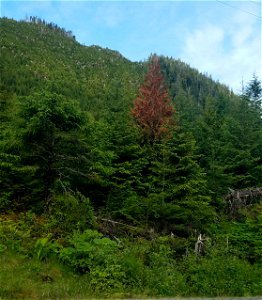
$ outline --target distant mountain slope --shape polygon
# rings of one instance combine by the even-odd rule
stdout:
[[[96,46],[87,47],[78,43],[71,34],[53,24],[47,24],[43,21],[39,22],[14,21],[3,17],[0,21],[1,31],[1,89],[20,95],[28,95],[35,91],[43,89],[62,94],[65,96],[77,99],[88,109],[92,109],[91,102],[95,101],[100,107],[110,96],[113,90],[120,92],[129,103],[135,97],[139,83],[143,78],[146,63],[133,63],[126,59],[118,52]],[[229,93],[227,88],[213,81],[180,61],[161,57],[162,68],[171,94],[175,98],[183,93],[193,98],[193,103],[199,107],[204,95],[218,96],[220,92]]]
[[[81,45],[61,30],[47,26],[42,23],[38,24],[27,22],[19,22],[3,18],[1,20],[1,89],[20,95],[28,95],[35,91],[44,89],[61,94],[65,96],[77,99],[85,105],[94,98],[101,100],[106,97],[111,85],[124,86],[127,94],[135,92],[142,77],[143,67],[141,64],[130,62],[118,53],[108,49],[103,49],[97,46],[88,47]]]

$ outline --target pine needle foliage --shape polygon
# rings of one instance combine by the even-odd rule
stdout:
[[[146,75],[144,83],[140,87],[138,96],[135,100],[133,110],[132,108],[131,113],[134,117],[136,122],[141,129],[143,134],[145,138],[151,142],[153,142],[158,139],[161,139],[168,131],[168,126],[172,124],[173,120],[173,116],[175,111],[170,98],[167,90],[165,86],[163,75],[162,76],[159,60],[157,56],[153,56]]]

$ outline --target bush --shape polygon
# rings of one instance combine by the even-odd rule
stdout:
[[[0,251],[2,252],[6,250],[24,253],[27,253],[32,243],[31,234],[31,230],[32,230],[30,222],[27,221],[25,215],[22,219],[21,215],[7,215],[0,217]]]
[[[51,237],[49,234],[49,236],[38,238],[35,244],[34,251],[35,253],[37,258],[41,261],[45,261],[52,256],[53,256],[59,253],[59,250],[61,246],[55,241],[53,241],[52,242]]]
[[[81,193],[71,193],[67,192],[67,193],[55,196],[53,200],[48,213],[50,218],[49,225],[51,230],[58,236],[65,235],[74,231],[75,230],[83,231],[87,228],[93,228],[95,222],[93,213],[93,209],[88,198],[84,197]]]
[[[60,253],[60,259],[66,264],[74,268],[79,273],[89,273],[90,283],[95,292],[102,292],[106,293],[111,290],[121,290],[125,280],[125,273],[124,273],[118,258],[119,246],[116,242],[102,236],[103,235],[93,230],[87,230],[82,233],[78,232],[74,232],[71,238],[68,239],[69,246],[62,249]]]
[[[79,231],[75,231],[69,239],[68,237],[68,247],[63,248],[60,254],[60,258],[67,264],[74,268],[76,270],[80,272],[89,272],[91,268],[100,265],[105,265],[108,260],[110,260],[115,253],[118,249],[118,244],[115,242],[107,238],[104,238],[103,235],[94,230],[90,230],[89,229],[81,233]]]
[[[219,252],[215,251],[210,257],[197,257],[193,254],[186,257],[181,265],[182,267],[179,272],[186,274],[186,280],[187,288],[182,296],[202,296],[211,297],[234,296],[248,296],[257,294],[261,294],[261,279],[259,279],[259,275],[258,268],[249,264],[248,262],[230,254],[222,251]]]

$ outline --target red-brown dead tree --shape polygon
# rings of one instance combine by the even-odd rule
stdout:
[[[131,112],[136,122],[141,129],[143,134],[145,138],[151,142],[151,143],[164,137],[168,132],[168,128],[173,122],[174,113],[175,111],[170,98],[166,87],[164,82],[164,78],[161,72],[161,69],[158,56],[153,56],[146,75],[144,83],[140,86],[139,93],[137,97],[134,102],[134,106]]]

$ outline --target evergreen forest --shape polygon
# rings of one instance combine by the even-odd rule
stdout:
[[[256,74],[243,86],[241,94],[236,94],[226,86],[177,59],[153,54],[144,62],[131,62],[118,52],[96,46],[85,46],[77,42],[73,33],[36,17],[31,17],[23,22],[1,17],[0,22],[0,253],[0,299],[69,299],[112,298],[262,296],[262,84]]]

